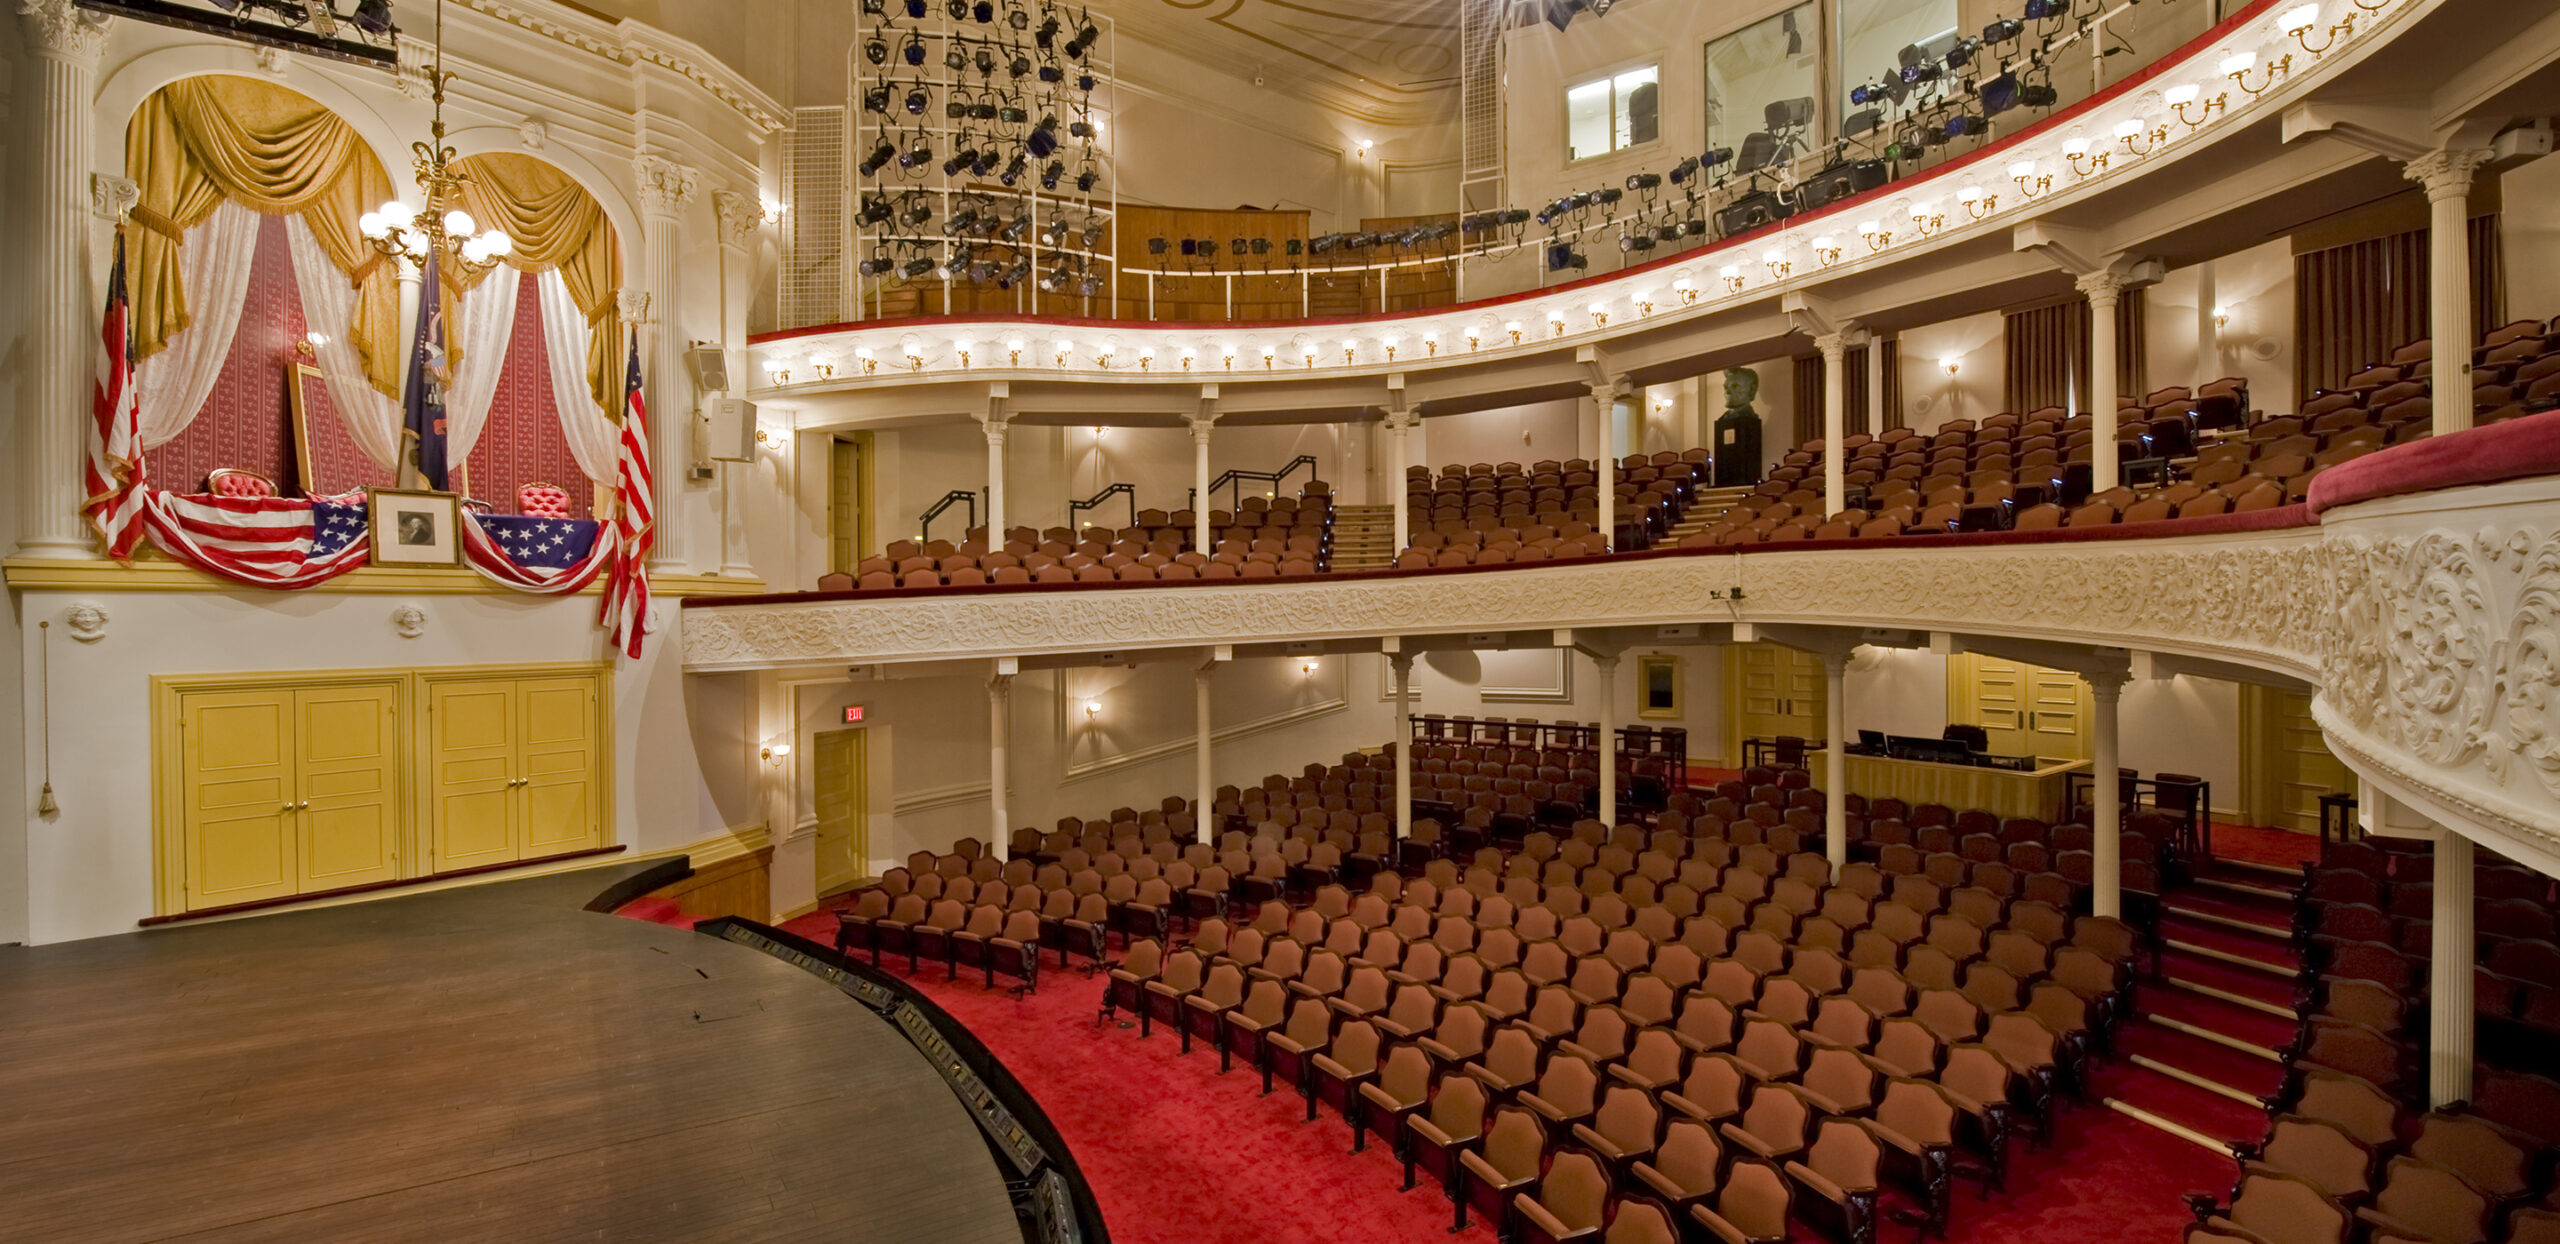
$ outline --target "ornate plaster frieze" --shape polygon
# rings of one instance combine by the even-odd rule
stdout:
[[[460,0],[463,6],[561,44],[623,65],[653,64],[673,72],[733,110],[762,132],[772,132],[783,127],[780,105],[702,49],[633,21],[613,22],[571,7],[555,5],[522,6],[498,0]]]
[[[2171,60],[2131,87],[2065,113],[1974,159],[1954,160],[1838,209],[1794,218],[1773,231],[1714,244],[1571,288],[1531,292],[1461,307],[1361,318],[1358,323],[1168,324],[1140,321],[1057,323],[989,315],[783,333],[753,344],[758,400],[969,376],[1174,383],[1397,374],[1592,346],[1829,283],[1970,240],[2005,236],[2061,207],[2175,166],[2192,152],[2267,120],[2325,81],[2378,51],[2431,0],[2319,0],[2268,7]]]

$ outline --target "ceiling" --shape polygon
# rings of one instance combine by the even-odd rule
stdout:
[[[1259,77],[1266,88],[1297,94],[1361,120],[1384,125],[1423,124],[1455,113],[1459,0],[1107,0],[1095,7],[1118,21],[1118,32],[1248,79]]]

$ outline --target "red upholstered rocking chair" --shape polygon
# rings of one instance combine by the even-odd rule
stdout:
[[[552,518],[572,518],[569,492],[558,486],[542,482],[532,482],[519,487],[519,513],[526,516]]]
[[[221,497],[244,498],[266,498],[279,496],[279,491],[274,483],[262,474],[244,468],[221,468],[210,472],[207,481],[207,493]]]

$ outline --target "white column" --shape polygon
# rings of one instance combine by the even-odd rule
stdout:
[[[680,572],[688,568],[684,491],[692,462],[693,392],[683,359],[685,345],[678,322],[682,299],[679,257],[683,211],[696,195],[700,175],[695,169],[655,155],[640,154],[633,163],[643,234],[642,282],[647,295],[645,322],[634,327],[644,334],[642,356],[650,429],[655,527],[649,569]]]
[[[762,209],[756,196],[725,189],[711,195],[718,236],[718,325],[715,339],[723,350],[723,374],[728,374],[729,343],[745,340],[743,312],[747,298],[731,299],[731,282],[752,275],[750,242],[762,222]],[[751,497],[761,476],[761,465],[752,459],[745,462],[715,460],[721,482],[719,572],[724,577],[754,577],[749,536]],[[734,377],[722,391],[723,396],[745,390],[746,386]],[[732,324],[732,307],[742,314]],[[747,484],[739,484],[742,472]]]
[[[1815,342],[1823,363],[1823,432],[1825,447],[1823,456],[1824,520],[1845,510],[1845,359],[1848,342],[1845,334],[1832,333],[1816,337]]]
[[[2121,790],[2119,778],[2118,707],[2125,676],[2117,673],[2094,673],[2087,675],[2093,698],[2092,751],[2093,915],[2121,919]]]
[[[2191,387],[2199,389],[2222,376],[2221,327],[2216,321],[2216,310],[2219,305],[2216,263],[2209,259],[2196,266],[2197,278],[2196,335],[2196,364]]]
[[[2075,285],[2087,298],[2090,320],[2092,373],[2088,397],[2092,418],[2092,491],[2101,492],[2119,485],[2120,474],[2117,447],[2118,397],[2117,319],[2124,279],[2114,272],[2100,271],[2079,276]]]
[[[1009,421],[991,410],[983,426],[987,448],[986,476],[987,480],[987,510],[986,515],[987,545],[989,552],[1002,551],[1006,526],[1005,495],[1006,458],[1005,449]]]
[[[88,173],[94,126],[94,81],[110,19],[62,0],[19,0],[23,31],[34,54],[37,88],[20,94],[33,114],[32,184],[27,202],[35,223],[27,235],[33,251],[21,279],[29,340],[27,408],[15,413],[25,431],[19,443],[19,557],[73,559],[95,556],[80,510],[102,306],[90,293],[89,239],[92,186]]]
[[[1015,674],[995,671],[987,678],[990,734],[991,853],[1001,858],[1008,854],[1011,835],[1008,793],[1010,774],[1010,694]],[[995,667],[1000,671],[1011,661],[1007,659]]]
[[[1825,853],[1836,881],[1848,862],[1848,794],[1846,778],[1845,674],[1846,652],[1825,652],[1822,659],[1825,676],[1826,769]]]
[[[1883,367],[1883,338],[1871,334],[1868,339],[1865,360],[1868,407],[1867,431],[1871,435],[1881,435],[1885,427],[1885,391]]]
[[[1597,450],[1594,456],[1594,467],[1597,480],[1598,510],[1596,526],[1611,551],[1616,551],[1615,528],[1616,519],[1614,491],[1618,466],[1613,434],[1614,408],[1620,386],[1619,379],[1614,377],[1607,381],[1592,382],[1589,402],[1590,424]]]
[[[2430,335],[2433,351],[2433,431],[2437,436],[2471,427],[2471,354],[2476,329],[2471,316],[2470,258],[2467,233],[2469,192],[2476,170],[2493,156],[2486,149],[2450,149],[2429,154],[2407,163],[2404,173],[2424,186],[2430,206]]]
[[[1412,832],[1412,781],[1414,761],[1412,737],[1412,679],[1413,657],[1407,653],[1388,653],[1395,680],[1396,724],[1392,737],[1395,749],[1395,832],[1399,841],[1409,838]]]
[[[2471,1098],[2475,1054],[2474,1037],[2475,1016],[2473,967],[2475,962],[2473,841],[2441,826],[2434,841],[2433,917],[2430,977],[2429,1101],[2437,1108]]]
[[[1616,692],[1615,675],[1619,658],[1611,656],[1595,658],[1598,685],[1596,699],[1598,734],[1598,818],[1606,825],[1614,828],[1617,823],[1617,760],[1619,752],[1616,729]]]
[[[1191,418],[1189,422],[1194,452],[1193,487],[1195,518],[1194,549],[1204,556],[1212,552],[1210,478],[1210,441],[1214,418]]]
[[[1392,500],[1394,538],[1390,556],[1398,555],[1409,543],[1409,515],[1406,486],[1406,474],[1410,465],[1410,432],[1418,421],[1411,409],[1389,410],[1383,422],[1390,444],[1390,479],[1387,484]]]
[[[1217,664],[1213,661],[1204,661],[1195,672],[1195,783],[1196,797],[1195,826],[1197,841],[1207,843],[1216,840],[1212,829],[1213,777],[1212,765],[1214,738],[1212,719],[1212,676]]]

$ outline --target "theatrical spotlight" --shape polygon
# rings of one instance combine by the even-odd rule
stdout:
[[[896,146],[884,138],[874,148],[858,165],[859,170],[863,176],[874,176],[891,160],[897,156]]]
[[[899,268],[899,273],[910,279],[919,278],[934,270],[936,263],[931,257],[919,256],[905,261]]]
[[[1569,243],[1553,243],[1546,248],[1547,267],[1551,271],[1588,269],[1588,259],[1584,253]]]
[[[1642,172],[1627,176],[1624,184],[1627,191],[1649,192],[1657,189],[1663,184],[1663,175],[1652,172]],[[1694,169],[1694,160],[1687,163]]]

